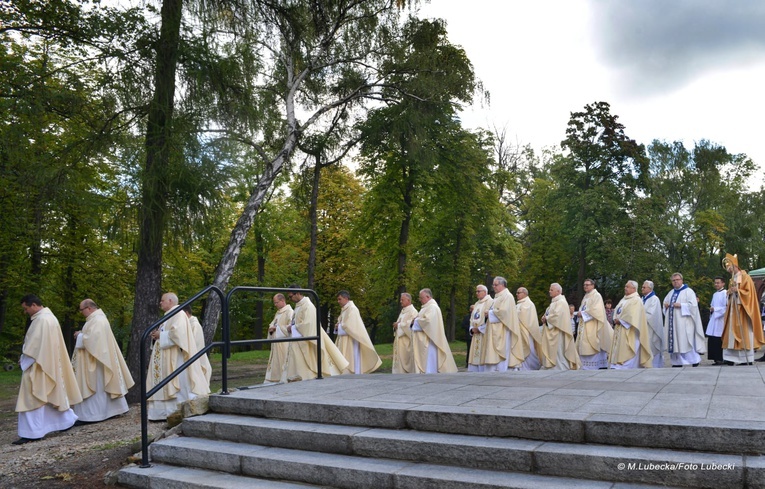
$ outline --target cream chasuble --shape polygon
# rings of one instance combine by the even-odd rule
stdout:
[[[571,329],[571,318],[568,304],[563,294],[553,297],[550,305],[545,314],[546,320],[543,330],[539,356],[542,369],[575,370],[579,368],[580,361],[576,346]]]
[[[194,336],[197,352],[205,347],[204,334],[203,329],[198,319],[194,316],[190,316],[189,321],[191,325]],[[209,389],[210,380],[211,378],[212,368],[207,354],[200,357],[196,363],[200,365],[201,368]]]
[[[322,376],[340,375],[348,366],[348,362],[323,329],[317,328],[315,307],[308,297],[303,297],[295,306],[291,328],[291,337],[303,337],[321,335]],[[313,379],[317,377],[316,344],[315,340],[289,342],[287,369],[288,381],[292,381]]]
[[[78,337],[72,359],[75,376],[84,401],[73,408],[79,419],[86,422],[98,422],[128,411],[128,406],[124,396],[134,384],[133,380],[110,326],[108,319],[101,309],[97,309],[87,316],[85,324]]]
[[[22,354],[35,361],[23,370],[18,398],[15,411],[20,413],[33,410],[49,404],[61,412],[69,410],[71,405],[80,403],[82,399],[58,321],[49,308],[45,307],[30,317],[32,321],[25,337]]]
[[[540,368],[539,353],[541,347],[542,337],[540,330],[536,308],[534,304],[527,296],[517,302],[516,307],[519,325],[519,342],[522,343],[522,348],[524,352],[529,351],[521,367],[522,370],[536,370]]]
[[[23,371],[15,410],[18,414],[18,433],[21,438],[38,439],[53,431],[65,430],[73,426],[77,418],[70,406],[82,402],[82,400],[58,321],[47,306],[31,316],[31,323],[25,337],[20,363]]]
[[[287,357],[289,349],[289,343],[286,342],[270,343],[271,349],[267,368],[264,383],[271,383],[286,382],[287,378],[286,367]],[[275,327],[274,333],[268,333],[268,338],[273,339],[288,338],[290,335],[287,328],[291,323],[293,315],[293,310],[291,306],[287,304],[276,312],[275,317],[269,325],[269,329]]]
[[[606,318],[605,308],[601,294],[594,288],[584,296],[580,308],[582,315],[576,342],[583,369],[595,369],[607,367],[607,356],[610,350],[613,338],[613,330]]]
[[[435,299],[431,298],[427,303],[423,304],[413,324],[413,349],[415,369],[415,373],[454,373],[458,370],[445,335],[442,313]],[[428,357],[431,346],[436,348],[435,359],[435,372],[428,368]]]
[[[474,305],[470,320],[470,327],[479,329],[479,333],[472,333],[471,345],[468,357],[469,371],[483,371],[483,366],[486,362],[485,343],[485,337],[487,329],[487,323],[488,319],[485,314],[489,309],[495,300],[487,294],[482,299],[477,301]]]
[[[414,371],[412,348],[412,336],[411,325],[413,321],[417,316],[418,312],[414,306],[411,304],[402,309],[398,317],[393,346],[393,358],[392,373],[413,373]]]
[[[627,368],[652,368],[651,331],[647,323],[645,310],[639,296],[636,292],[622,298],[615,309],[614,319],[619,319],[620,323],[614,325],[614,342],[615,348],[611,353],[610,363],[616,368],[622,367]]]
[[[193,331],[188,316],[182,311],[160,326],[160,339],[154,342],[147,378],[147,392],[179,367],[198,351]],[[199,361],[194,363],[168,383],[148,400],[149,420],[160,420],[165,419],[177,409],[179,404],[201,395],[206,395],[210,393],[209,385],[203,373]],[[179,307],[176,305],[164,314],[166,315]]]
[[[339,316],[337,326],[338,331],[336,339],[336,345],[350,365],[342,373],[351,374],[365,374],[372,373],[380,367],[382,362],[374,347],[358,310],[353,301],[349,300],[343,307]]]
[[[664,320],[663,311],[660,300],[653,291],[642,298],[647,322],[651,331],[651,350],[653,357],[653,368],[662,368],[664,365],[663,352],[666,349],[663,347],[664,337]]]

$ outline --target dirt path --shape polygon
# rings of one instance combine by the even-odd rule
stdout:
[[[16,488],[93,488],[106,487],[104,480],[107,473],[117,470],[128,463],[131,456],[140,451],[140,404],[132,405],[127,414],[98,423],[74,427],[67,431],[52,433],[39,441],[17,446],[10,444],[17,439],[17,416],[15,411],[16,395],[0,397],[0,487],[7,489]],[[229,371],[229,387],[251,385],[262,382],[266,366],[247,365],[239,368],[232,365]],[[150,439],[166,429],[165,422],[149,422]],[[220,388],[220,379],[213,376],[212,385],[214,392]]]

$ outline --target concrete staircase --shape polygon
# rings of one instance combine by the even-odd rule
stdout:
[[[765,465],[763,433],[759,425],[750,429],[738,422],[680,422],[673,418],[641,419],[573,412],[557,414],[459,406],[425,406],[396,402],[371,402],[356,394],[337,400],[284,397],[279,389],[295,390],[293,386],[273,386],[210,397],[211,414],[183,420],[183,436],[161,440],[151,445],[152,468],[125,467],[117,478],[121,486],[147,488],[294,488],[298,487],[379,488],[487,489],[492,488],[624,488],[628,487],[765,488]],[[332,391],[341,380],[326,380],[301,383],[309,390]]]

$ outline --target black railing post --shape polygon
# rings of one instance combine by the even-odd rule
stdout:
[[[222,385],[221,392],[224,396],[229,394],[228,387],[228,378],[227,374],[228,364],[228,360],[231,354],[230,322],[229,307],[229,296],[227,293],[222,300],[224,299],[222,311],[223,343],[224,341],[222,356]]]
[[[141,369],[140,376],[141,400],[140,398],[141,410],[141,445],[142,449],[141,462],[140,468],[146,468],[150,467],[148,453],[148,418],[147,407],[146,386],[147,368],[144,367],[146,362],[146,350],[142,337],[140,352],[140,363]]]
[[[322,336],[322,327],[320,319],[321,318],[320,307],[319,299],[317,294],[313,291],[311,291],[315,297],[316,303],[316,309],[317,339],[316,337],[317,345],[317,379],[323,379],[322,372],[322,350],[321,346]]]

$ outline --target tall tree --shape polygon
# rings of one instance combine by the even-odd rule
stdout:
[[[251,104],[258,107],[268,107],[272,110],[268,125],[254,125],[246,135],[241,136],[261,152],[262,171],[231,234],[229,243],[216,269],[214,284],[224,289],[229,282],[246,237],[260,208],[275,179],[289,162],[301,138],[323,130],[323,125],[334,119],[336,114],[361,99],[380,99],[380,86],[387,82],[385,73],[380,70],[380,61],[386,54],[399,29],[399,9],[385,0],[344,0],[328,3],[277,3],[254,0],[251,9],[242,12],[245,16],[242,23],[251,31],[258,33],[248,45],[252,49],[247,58],[262,61],[253,83],[263,83],[253,89]],[[214,299],[205,313],[204,326],[207,336],[215,329],[221,305]],[[299,118],[298,113],[305,114],[304,120]]]
[[[396,54],[386,67],[391,75],[392,88],[385,92],[390,101],[388,105],[374,111],[362,126],[363,158],[360,172],[368,180],[371,191],[365,204],[370,221],[368,228],[385,227],[379,231],[383,236],[395,265],[390,269],[395,270],[395,297],[404,292],[409,278],[407,267],[412,219],[422,197],[417,195],[431,185],[431,175],[444,153],[439,138],[451,130],[458,102],[470,102],[478,86],[471,65],[463,50],[449,43],[444,23],[438,21],[410,20],[405,29],[405,37]],[[377,218],[381,215],[392,216],[384,221]]]
[[[593,272],[603,273],[603,265],[616,258],[623,248],[614,254],[613,239],[621,235],[615,228],[628,221],[627,208],[627,198],[643,185],[648,163],[643,146],[626,136],[623,125],[618,122],[618,116],[611,114],[609,103],[597,102],[585,106],[584,111],[572,113],[566,131],[566,137],[561,144],[567,155],[559,160],[552,170],[552,174],[559,185],[557,195],[564,203],[564,220],[577,274],[577,301],[583,296],[582,284],[587,275]]]

